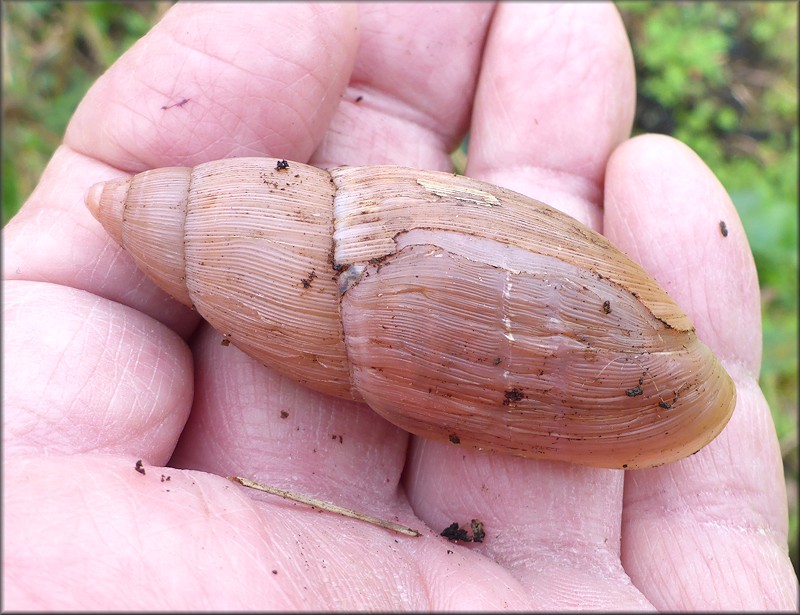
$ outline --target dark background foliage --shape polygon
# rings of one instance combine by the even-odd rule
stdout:
[[[798,570],[797,332],[798,248],[797,3],[791,2],[682,3],[618,2],[635,53],[638,87],[635,132],[666,132],[687,143],[704,159],[729,191],[744,223],[757,265],[762,295],[764,354],[761,382],[776,423],[785,466],[790,507],[790,554]],[[172,2],[6,2],[2,3],[3,65],[2,215],[5,223],[30,194],[53,151],[60,144],[66,123],[89,86],[114,60],[158,20]],[[463,154],[453,156],[457,166],[463,164]]]

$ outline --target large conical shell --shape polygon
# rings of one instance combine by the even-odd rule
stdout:
[[[499,187],[453,175],[394,167],[341,167],[328,172],[304,165],[262,158],[220,160],[193,168],[159,169],[91,188],[86,203],[113,236],[158,284],[184,303],[194,306],[215,328],[248,354],[322,392],[362,400],[395,424],[420,435],[483,450],[604,467],[639,468],[673,461],[698,451],[721,431],[734,409],[734,383],[708,348],[698,340],[689,319],[659,285],[640,267],[600,235],[547,205]]]

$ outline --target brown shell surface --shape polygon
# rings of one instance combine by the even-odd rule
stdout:
[[[548,205],[496,186],[448,174],[393,167],[340,167],[329,172],[293,162],[286,169],[270,158],[240,158],[211,162],[193,168],[159,169],[92,188],[86,202],[110,233],[160,286],[197,311],[234,344],[258,360],[321,392],[362,400],[393,423],[413,433],[456,445],[532,458],[555,459],[602,467],[635,468],[662,464],[690,455],[712,440],[726,424],[735,406],[735,386],[717,359],[696,336],[689,318],[644,270],[602,236]]]

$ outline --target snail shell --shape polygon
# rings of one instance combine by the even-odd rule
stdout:
[[[323,169],[268,158],[241,158],[216,161],[189,168],[162,168],[96,185],[87,194],[87,205],[111,235],[161,288],[197,311],[233,344],[263,363],[323,393],[360,400],[401,428],[422,436],[482,450],[614,468],[640,468],[678,460],[701,449],[723,429],[735,406],[735,385],[714,355],[696,336],[688,317],[645,271],[602,236],[548,205],[505,189],[460,176],[388,166]]]

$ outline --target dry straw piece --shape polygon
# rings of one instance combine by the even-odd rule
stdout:
[[[237,476],[230,476],[229,480],[240,485],[303,504],[322,510],[367,523],[408,536],[415,537],[422,536],[419,531],[400,524],[345,508],[329,502],[291,491],[282,489]]]

